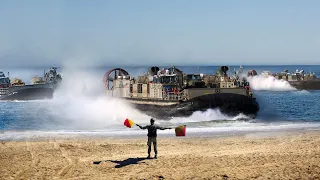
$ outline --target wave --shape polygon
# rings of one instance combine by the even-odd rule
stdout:
[[[311,95],[311,92],[310,92],[306,90],[298,90],[300,91],[296,91],[293,93],[300,95],[298,94],[305,95]]]
[[[181,123],[200,122],[216,121],[220,120],[229,121],[231,120],[233,121],[244,120],[248,120],[251,118],[241,113],[236,116],[228,116],[222,113],[219,108],[215,108],[217,109],[209,109],[203,112],[199,111],[194,112],[190,117],[186,117],[186,118],[181,117],[173,118],[174,119],[170,120],[170,123],[178,123],[183,124]]]
[[[187,127],[187,136],[212,136],[216,135],[220,136],[241,133],[245,133],[247,137],[271,136],[277,132],[281,133],[285,133],[293,130],[295,132],[298,130],[319,130],[320,126],[320,123],[278,123],[274,124],[254,123],[237,123],[229,126],[202,127]],[[107,131],[103,130],[99,131],[60,131],[62,130],[56,131],[7,131],[0,133],[0,141],[9,140],[19,140],[45,138],[62,138],[67,137],[68,139],[72,138],[87,137],[128,137],[141,136],[145,137],[147,131],[143,131],[138,128],[124,128],[111,131]],[[175,135],[174,130],[168,130],[164,131],[158,131],[158,135],[165,136],[169,136],[174,137]]]

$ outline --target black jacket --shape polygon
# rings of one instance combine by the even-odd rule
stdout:
[[[147,136],[150,137],[157,137],[157,129],[163,130],[167,129],[171,129],[172,128],[167,128],[161,127],[157,125],[153,124],[155,125],[148,125],[143,127],[139,125],[138,126],[142,129],[148,129],[148,133]]]

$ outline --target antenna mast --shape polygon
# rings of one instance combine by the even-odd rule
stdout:
[[[199,67],[198,65],[196,72],[194,73],[198,73],[199,71]]]

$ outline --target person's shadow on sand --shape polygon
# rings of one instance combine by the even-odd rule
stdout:
[[[115,166],[115,168],[119,168],[129,165],[133,164],[137,164],[141,161],[148,159],[149,158],[128,158],[128,159],[121,161],[110,160],[106,160],[105,162],[109,161],[113,163],[117,163],[118,165]],[[93,164],[99,164],[103,161],[94,161]],[[144,163],[146,162],[141,162]]]

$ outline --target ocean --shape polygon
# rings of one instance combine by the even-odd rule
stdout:
[[[66,68],[57,69],[64,79],[61,88],[56,91],[52,100],[23,101],[0,101],[0,140],[19,140],[45,137],[66,136],[91,136],[122,137],[145,136],[147,132],[136,127],[128,128],[123,125],[123,121],[128,118],[139,124],[144,125],[148,124],[150,117],[134,109],[124,101],[106,96],[103,80],[104,74],[113,67],[87,68],[86,69]],[[320,125],[320,90],[297,90],[284,81],[259,76],[249,80],[260,107],[259,115],[254,119],[242,120],[246,116],[241,114],[231,117],[221,113],[218,109],[210,109],[205,112],[196,112],[189,117],[166,120],[156,119],[156,123],[162,126],[175,127],[179,125],[187,125],[187,136],[227,135],[251,132],[261,132],[268,133],[274,131],[285,131],[307,129],[318,129]],[[314,72],[320,77],[320,66],[302,66],[244,66],[244,73],[254,68],[259,74],[263,71],[280,72],[287,68],[290,72],[302,69],[306,72]],[[44,69],[40,68],[28,69],[22,68],[1,69],[10,72],[10,77],[19,77],[27,83],[30,83],[32,77],[36,75],[42,76]],[[177,68],[187,73],[197,72],[206,74],[215,73],[219,66],[177,66]],[[148,67],[122,67],[134,77],[148,71]],[[174,130],[158,131],[159,136],[175,136]],[[239,66],[229,66],[229,71],[238,70]]]

